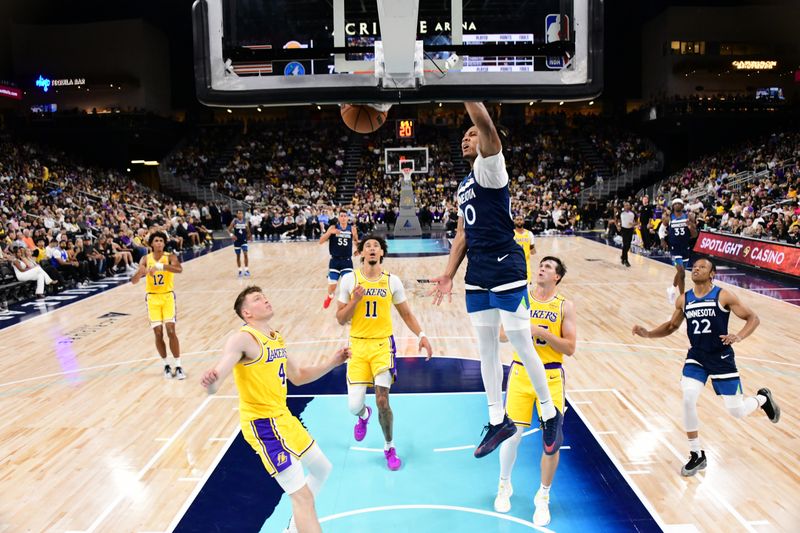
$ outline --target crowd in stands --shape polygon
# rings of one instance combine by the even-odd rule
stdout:
[[[693,162],[661,183],[654,199],[644,197],[623,199],[632,203],[639,220],[641,243],[645,250],[661,246],[665,228],[661,228],[661,217],[669,201],[681,197],[684,201],[684,208],[696,219],[698,229],[707,229],[750,237],[780,241],[796,245],[800,239],[800,206],[797,201],[800,187],[800,131],[787,131],[743,143]],[[618,199],[608,203],[606,212],[601,215],[608,221],[609,237],[617,234],[619,213],[623,200]]]
[[[192,247],[197,251],[212,244],[211,231],[205,226],[222,217],[216,207],[176,203],[169,198],[139,184],[125,174],[80,164],[64,154],[4,138],[0,142],[0,262],[7,272],[13,271],[18,281],[36,281],[35,294],[44,298],[46,288],[52,291],[82,285],[90,281],[134,271],[139,260],[147,251],[147,234],[157,229],[168,232],[170,249],[180,252]]]

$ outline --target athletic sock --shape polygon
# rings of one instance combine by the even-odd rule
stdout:
[[[548,497],[550,492],[551,486],[546,486],[543,484],[541,484],[538,493],[543,497]]]
[[[392,448],[394,447],[393,441],[394,440],[385,442],[384,450],[387,451]]]
[[[695,437],[697,438],[692,438],[688,439],[689,445],[690,447],[690,451],[694,452],[698,454],[701,452],[701,445],[699,437]]]
[[[767,401],[768,400],[766,396],[760,395],[755,395],[755,399],[757,400],[758,404],[759,407],[763,406]]]

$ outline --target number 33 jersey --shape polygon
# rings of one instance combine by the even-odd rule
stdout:
[[[233,367],[233,372],[235,381],[239,394],[239,402],[240,418],[242,422],[267,418],[272,418],[289,413],[286,403],[287,388],[286,379],[286,350],[284,338],[276,331],[266,334],[248,325],[243,325],[240,330],[251,334],[262,349],[256,360],[243,359]]]

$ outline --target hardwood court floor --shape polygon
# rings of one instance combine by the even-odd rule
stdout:
[[[208,397],[198,383],[200,374],[217,356],[226,336],[239,326],[231,306],[240,287],[252,283],[261,285],[277,310],[273,325],[284,333],[292,354],[310,358],[344,344],[346,331],[336,323],[332,310],[320,309],[325,292],[326,248],[310,243],[254,244],[251,249],[253,278],[237,279],[232,250],[226,248],[187,263],[183,274],[176,277],[180,337],[188,379],[182,382],[162,379],[145,313],[143,286],[126,285],[0,331],[2,424],[0,428],[0,531],[166,531],[238,428],[234,382],[229,380],[215,397]],[[760,410],[744,422],[729,417],[708,386],[700,400],[701,436],[710,461],[706,473],[687,479],[678,474],[688,452],[682,430],[679,379],[687,343],[684,331],[659,341],[631,337],[633,322],[654,326],[672,313],[664,292],[672,277],[672,267],[635,256],[631,270],[618,265],[618,251],[581,238],[544,238],[537,241],[537,257],[553,253],[566,261],[569,271],[560,290],[577,305],[579,350],[567,363],[567,389],[573,404],[662,524],[706,531],[797,531],[800,526],[800,427],[796,414],[800,408],[800,362],[796,357],[800,336],[798,307],[738,288],[732,289],[761,316],[762,324],[753,336],[735,347],[746,393],[768,385],[784,410],[780,424],[771,425]],[[457,279],[454,301],[437,309],[422,294],[427,286],[416,282],[440,274],[447,257],[389,258],[385,268],[403,277],[414,310],[431,339],[436,353],[478,358],[463,301],[463,271]],[[416,354],[416,344],[398,316],[394,318],[399,354]],[[732,318],[734,331],[742,322]],[[125,315],[101,318],[111,312]]]

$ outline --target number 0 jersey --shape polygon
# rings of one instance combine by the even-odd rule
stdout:
[[[146,275],[146,293],[151,294],[165,294],[173,291],[174,285],[174,273],[166,270],[161,270],[154,273]],[[165,265],[169,264],[171,254],[165,251],[157,261],[152,252],[146,256],[146,267],[148,270],[153,267],[158,263]]]
[[[684,315],[687,321],[687,333],[691,346],[690,352],[699,351],[705,353],[712,353],[732,351],[732,346],[723,344],[720,336],[728,334],[728,324],[730,313],[719,303],[720,287],[714,286],[710,292],[702,297],[697,297],[693,289],[685,292]]]
[[[467,245],[467,253],[469,258],[478,253],[497,253],[511,251],[517,246],[514,237],[514,226],[510,210],[510,196],[508,186],[508,177],[503,154],[500,152],[496,155],[484,158],[479,153],[473,165],[473,169],[459,185],[456,198],[459,216],[464,218],[464,228]],[[488,184],[501,185],[496,188],[480,185],[476,176],[480,176],[483,183]]]
[[[533,291],[530,291],[530,324],[546,329],[555,335],[561,337],[561,329],[564,316],[564,308],[566,300],[561,294],[557,294],[548,301],[540,301],[535,298]],[[534,339],[534,344],[537,354],[544,364],[554,363],[563,364],[564,355],[545,342],[539,339]],[[513,357],[516,362],[523,363],[515,351]]]
[[[260,346],[261,350],[259,357],[254,360],[243,359],[233,367],[233,373],[239,396],[240,421],[244,422],[266,418],[273,418],[289,412],[286,402],[287,389],[286,380],[286,349],[283,337],[276,331],[269,335],[247,325],[243,325],[240,330],[248,333],[253,336]]]

